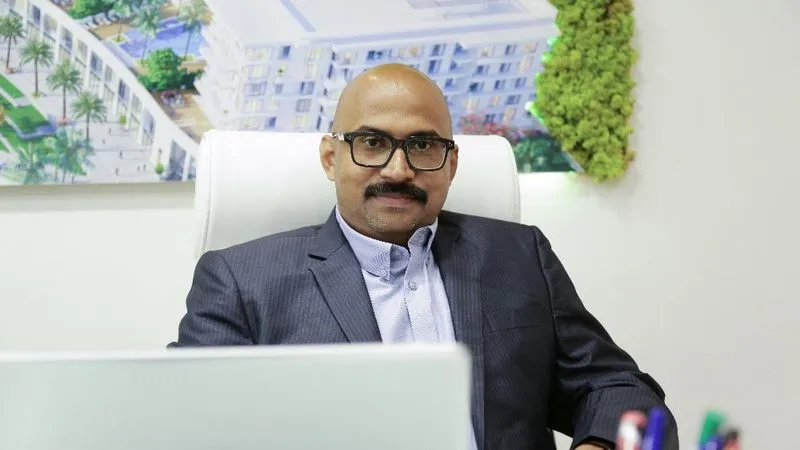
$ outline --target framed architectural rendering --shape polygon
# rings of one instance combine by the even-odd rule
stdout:
[[[231,0],[0,0],[0,40],[3,69],[0,78],[0,185],[35,184],[180,182],[194,178],[196,149],[205,130],[213,129],[311,132],[329,130],[339,94],[346,83],[368,67],[387,62],[402,62],[425,72],[439,84],[447,98],[459,134],[503,134],[514,145],[520,171],[571,171],[573,165],[528,107],[535,98],[535,78],[557,32],[555,8],[545,0]]]

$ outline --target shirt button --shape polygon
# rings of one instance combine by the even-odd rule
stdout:
[[[417,285],[414,281],[410,281],[408,286],[411,290],[415,290],[417,289]]]

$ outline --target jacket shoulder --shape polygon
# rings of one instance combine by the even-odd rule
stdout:
[[[284,264],[293,260],[301,261],[306,255],[312,239],[320,229],[321,225],[314,225],[269,235],[258,238],[222,249],[213,251],[232,265],[247,264],[252,264],[258,261],[267,261],[273,264]]]
[[[440,223],[456,227],[463,233],[471,237],[484,238],[491,236],[501,237],[503,234],[517,236],[527,236],[529,239],[535,233],[540,233],[540,231],[536,226],[523,224],[515,222],[448,211],[442,211],[439,217]]]
[[[444,211],[440,216],[440,223],[444,226],[458,229],[460,237],[480,250],[478,254],[490,259],[498,257],[507,263],[512,261],[516,264],[521,262],[520,258],[525,260],[539,261],[541,246],[546,240],[545,236],[537,226],[478,216]]]

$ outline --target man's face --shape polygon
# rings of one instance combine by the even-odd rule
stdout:
[[[401,145],[393,152],[388,164],[380,168],[361,167],[352,160],[350,144],[332,137],[326,137],[321,144],[321,159],[329,179],[335,182],[340,212],[349,225],[363,234],[382,240],[404,245],[417,228],[431,224],[441,211],[457,166],[457,149],[450,150],[441,169],[433,171],[414,170],[409,164]],[[353,95],[346,119],[342,120],[338,132],[368,132],[376,134],[360,137],[356,143],[356,157],[362,164],[368,154],[357,149],[376,148],[388,142],[382,135],[399,139],[417,136],[451,138],[449,111],[443,101],[430,91],[436,88],[417,81],[405,82],[385,81],[371,82],[368,87]],[[409,150],[426,148],[424,141],[418,141]]]

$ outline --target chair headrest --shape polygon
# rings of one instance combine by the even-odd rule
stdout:
[[[213,130],[205,133],[200,144],[195,185],[196,255],[242,243],[262,236],[325,222],[336,203],[335,187],[326,177],[319,160],[319,143],[324,133],[298,133]],[[513,151],[508,141],[500,136],[456,135],[454,139],[459,147],[459,165],[444,208],[450,211],[516,222],[520,222],[519,187]]]

